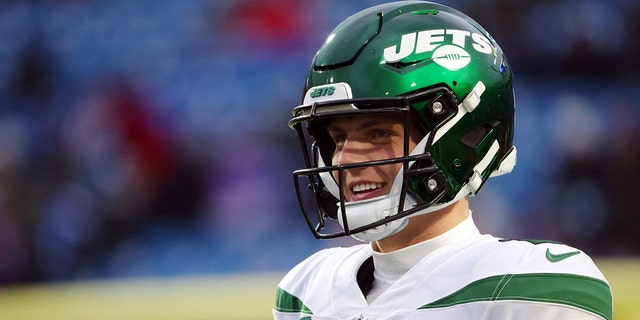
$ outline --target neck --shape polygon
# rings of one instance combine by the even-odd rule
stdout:
[[[423,241],[431,239],[440,235],[451,229],[464,220],[469,216],[469,207],[467,198],[466,197],[451,205],[436,211],[410,218],[407,226],[401,231],[396,234],[372,243],[373,250],[382,253],[390,252],[416,244]]]

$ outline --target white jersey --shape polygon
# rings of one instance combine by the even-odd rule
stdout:
[[[291,270],[279,284],[273,315],[275,319],[411,319],[449,320],[454,319],[570,319],[612,319],[612,297],[610,287],[601,273],[590,258],[583,252],[565,245],[547,242],[516,240],[504,240],[488,235],[482,235],[471,240],[441,247],[426,256],[372,301],[368,302],[359,287],[356,278],[359,267],[372,255],[369,243],[352,247],[325,249],[311,256]]]

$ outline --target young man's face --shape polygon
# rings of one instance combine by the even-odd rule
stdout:
[[[395,117],[387,115],[372,115],[370,116],[358,116],[340,117],[331,121],[326,129],[336,145],[332,159],[332,165],[357,163],[368,161],[389,159],[403,156],[404,140],[404,122],[401,117]],[[342,184],[345,201],[349,202],[368,199],[389,194],[395,178],[402,166],[401,163],[378,166],[369,166],[345,170]],[[416,130],[412,130],[409,142],[409,153],[413,150],[422,137]],[[334,179],[338,180],[338,172],[333,172]]]

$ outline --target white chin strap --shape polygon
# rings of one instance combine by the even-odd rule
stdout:
[[[347,222],[345,223],[340,202],[336,202],[338,220],[341,226],[346,230],[345,225],[351,230],[376,222],[397,213],[399,204],[402,175],[404,170],[401,168],[392,186],[390,193],[386,195],[359,201],[345,202],[345,206]],[[398,219],[383,225],[350,235],[360,241],[367,242],[379,240],[398,232],[404,228],[408,221],[405,219]],[[329,172],[321,172],[320,176],[326,188],[336,199],[340,199],[340,191],[337,183]],[[417,203],[410,195],[406,195],[404,208],[410,208]],[[325,165],[321,157],[319,157],[319,167],[324,167]],[[423,151],[426,143],[426,138],[421,141]],[[415,150],[419,150],[417,146]]]

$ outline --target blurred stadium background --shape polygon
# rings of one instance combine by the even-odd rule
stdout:
[[[237,0],[5,0],[0,2],[0,319],[268,319],[274,287],[282,273],[313,252],[327,246],[351,244],[350,240],[316,241],[307,230],[294,198],[291,171],[303,165],[295,135],[286,125],[292,107],[298,103],[309,62],[326,35],[337,23],[358,10],[385,1]],[[635,0],[481,0],[441,1],[469,14],[489,30],[508,55],[516,73],[518,165],[514,174],[494,179],[473,202],[475,217],[482,231],[506,237],[554,239],[579,247],[594,257],[613,285],[615,300],[614,319],[638,319],[640,255],[640,170],[640,89],[640,3]]]

